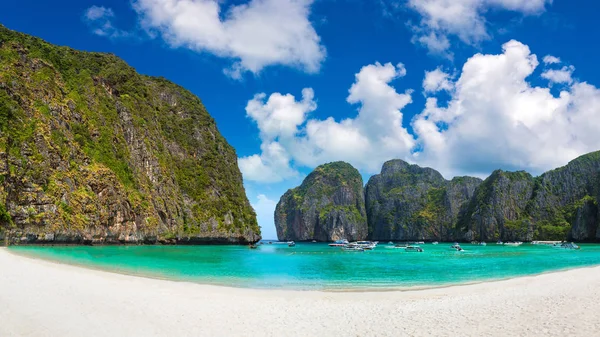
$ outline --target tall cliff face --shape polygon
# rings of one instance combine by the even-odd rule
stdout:
[[[553,240],[600,241],[600,155],[600,151],[582,156],[559,168],[535,177],[524,171],[515,172],[495,171],[484,181],[471,177],[457,177],[449,181],[444,179],[438,171],[409,164],[401,160],[394,160],[384,163],[381,173],[370,178],[365,188],[365,203],[368,227],[368,238],[381,241],[394,240],[444,240],[478,241],[515,240],[525,241],[538,240]],[[302,194],[302,199],[293,198],[299,193],[291,189],[282,199],[276,215],[278,230],[282,230],[280,237],[293,237],[284,235],[290,223],[309,232],[312,227],[304,224],[317,222],[315,215],[307,221],[306,213],[281,213],[282,209],[305,209],[320,200],[321,194]],[[290,208],[296,199],[302,202]],[[316,214],[314,208],[307,214]],[[321,239],[328,236],[319,233]],[[330,189],[338,183],[332,182]],[[313,238],[309,235],[303,239]]]
[[[422,168],[416,165],[411,165],[401,160],[387,161],[383,166],[381,174],[371,177],[366,187],[366,205],[369,228],[369,237],[375,240],[452,240],[455,236],[454,226],[458,217],[465,211],[467,203],[472,196],[476,187],[481,183],[480,179],[469,177],[458,177],[450,181],[445,180],[440,173],[430,168]]]
[[[0,27],[0,236],[14,242],[106,243],[203,242],[241,243],[258,241],[260,233],[255,214],[246,197],[234,150],[219,133],[214,121],[197,97],[184,89],[163,79],[140,75],[114,55],[82,52],[49,44],[39,39]]]
[[[533,194],[534,180],[532,176],[525,172],[505,172],[498,169],[479,186],[469,204],[467,211],[461,219],[459,227],[464,233],[464,240],[493,241],[501,239],[508,240],[533,240],[533,235],[532,223],[528,220],[514,223],[515,220],[519,220],[526,211],[527,205]]]
[[[356,240],[366,239],[367,233],[367,227],[362,177],[355,168],[345,162],[334,162],[317,167],[302,183],[299,187],[288,190],[282,197],[276,207],[275,214],[275,222],[278,240],[294,240],[301,241],[305,240],[332,241],[341,239]]]
[[[577,158],[565,166],[545,173],[535,178],[524,172],[508,172],[496,171],[479,187],[466,215],[461,220],[459,226],[466,230],[465,239],[488,240],[532,240],[536,239],[590,241],[600,239],[598,200],[600,185],[600,152],[595,152]]]

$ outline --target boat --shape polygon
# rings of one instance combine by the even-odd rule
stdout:
[[[334,247],[342,247],[347,245],[350,243],[347,240],[343,239],[341,240],[337,240],[334,242],[329,244],[329,246]]]
[[[504,243],[500,240],[498,240],[496,244],[499,245],[503,245]]]
[[[486,242],[480,242],[479,245],[482,246],[487,246]]]
[[[391,241],[388,242],[389,245],[393,245],[394,243]]]
[[[437,241],[432,242],[433,245],[436,245],[440,243]]]
[[[393,246],[386,246],[386,248],[391,249],[402,249],[404,250],[409,246],[405,244],[397,244]]]
[[[551,247],[563,249],[570,249],[575,250],[580,249],[580,247],[572,242],[568,243],[569,242],[564,242],[560,244],[555,244]]]
[[[294,241],[290,241],[289,243],[288,241],[288,246],[291,247],[295,247],[295,245],[296,245]]]
[[[356,242],[351,243],[348,245],[352,245],[360,247],[366,250],[373,250],[377,245],[377,243],[376,242],[366,241],[358,241]]]
[[[455,242],[451,247],[451,249],[453,249],[457,251],[463,251],[462,247],[457,243]]]
[[[313,243],[317,243],[317,241],[315,240],[310,241]]]
[[[259,247],[255,244],[252,244],[248,246],[250,247],[248,248],[252,249],[256,249]]]
[[[517,242],[510,242],[504,243],[504,245],[509,246],[519,246],[523,243],[519,241],[515,241]]]
[[[405,251],[408,252],[421,252],[425,251],[420,247],[418,246],[408,245],[410,246],[406,246]]]
[[[361,247],[353,245],[348,245],[341,247],[342,251],[360,252],[364,252],[365,249]]]

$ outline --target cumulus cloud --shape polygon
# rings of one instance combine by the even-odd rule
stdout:
[[[432,71],[426,71],[424,80],[423,81],[423,88],[425,93],[434,93],[440,91],[451,91],[453,88],[453,84],[450,80],[450,75],[439,68]]]
[[[452,56],[448,51],[450,45],[448,37],[453,36],[468,44],[475,44],[490,38],[486,25],[485,13],[491,10],[499,10],[516,12],[525,15],[535,15],[544,11],[546,5],[550,4],[553,0],[529,0],[525,1],[519,0],[408,0],[407,6],[418,13],[421,17],[419,24],[412,27],[415,34],[412,42],[425,46],[431,53]]]
[[[415,141],[403,125],[403,116],[401,109],[411,102],[411,90],[400,94],[389,83],[406,75],[404,64],[376,63],[364,67],[355,75],[355,81],[350,88],[347,103],[359,105],[358,115],[337,122],[334,118],[320,119],[309,118],[309,113],[316,108],[312,89],[304,89],[301,101],[289,94],[285,95],[278,93],[271,94],[267,101],[265,94],[256,95],[248,104],[246,108],[247,114],[258,126],[262,140],[261,153],[239,159],[241,169],[246,179],[260,182],[279,181],[285,179],[281,172],[292,174],[294,165],[313,167],[325,162],[345,159],[365,172],[377,172],[384,161],[390,158],[403,158],[409,156]],[[276,157],[282,161],[274,161],[268,147],[274,141],[284,150]]]
[[[357,75],[347,98],[348,103],[358,105],[358,115],[343,120],[310,118],[310,112],[317,108],[311,91],[298,100],[289,95],[273,94],[267,99],[265,94],[258,95],[248,103],[247,113],[259,126],[263,143],[261,153],[247,158],[271,158],[269,143],[278,142],[283,159],[276,165],[261,161],[266,166],[257,171],[269,176],[296,167],[312,168],[323,163],[338,160],[346,160],[366,174],[378,172],[383,161],[398,158],[438,169],[447,177],[465,174],[487,176],[493,169],[526,170],[535,174],[564,164],[580,155],[600,149],[600,90],[593,85],[573,79],[570,74],[574,68],[567,66],[568,78],[555,78],[545,86],[532,84],[549,75],[547,69],[538,78],[533,75],[541,62],[524,43],[512,40],[504,44],[500,54],[477,54],[468,59],[453,77],[438,68],[426,74],[423,86],[427,97],[425,107],[411,121],[403,120],[402,109],[411,102],[411,90],[400,93],[390,84],[404,75],[406,70],[402,64],[373,64],[363,67]],[[436,97],[442,89],[449,97],[442,106]],[[248,168],[242,167],[244,176],[260,181]],[[563,83],[558,94],[550,90],[551,84]],[[410,122],[415,134],[410,134],[404,126]]]
[[[314,0],[253,0],[226,8],[223,1],[215,0],[134,0],[133,7],[140,16],[143,27],[152,34],[161,36],[169,45],[175,48],[181,47],[200,52],[208,52],[221,57],[234,59],[232,66],[223,72],[234,78],[241,78],[244,72],[259,73],[265,66],[276,65],[293,66],[312,74],[318,71],[326,53],[320,42],[320,38],[309,20],[310,8]]]
[[[316,110],[316,103],[313,99],[314,94],[312,89],[304,89],[302,93],[302,100],[298,101],[290,94],[284,95],[277,93],[273,94],[265,101],[266,97],[264,93],[258,94],[247,103],[246,110],[247,116],[256,122],[260,131],[261,145],[261,153],[245,157],[239,158],[239,166],[247,180],[262,182],[277,182],[297,176],[298,172],[290,166],[291,156],[278,140],[287,141],[295,137],[298,132],[298,127],[304,123],[309,112]]]
[[[556,64],[561,63],[561,62],[560,58],[550,55],[546,55],[543,59],[544,64]]]
[[[435,98],[431,98],[422,113],[415,117],[412,123],[422,149],[418,159],[420,163],[442,168],[447,175],[467,173],[485,175],[497,168],[514,169],[524,169],[537,173],[563,164],[579,155],[599,149],[600,135],[597,131],[600,126],[600,91],[590,84],[571,81],[565,82],[566,77],[554,79],[571,84],[554,96],[547,87],[534,86],[527,80],[539,64],[538,59],[525,44],[513,40],[503,45],[503,53],[496,55],[476,54],[465,63],[459,78],[455,82],[451,100],[446,107],[438,106]]]
[[[553,83],[565,83],[569,84],[573,82],[572,75],[575,69],[573,66],[565,66],[560,69],[548,69],[543,72],[541,76],[546,79]]]
[[[115,15],[112,9],[101,6],[91,6],[84,12],[83,19],[88,25],[92,30],[92,32],[96,35],[112,38],[116,38],[125,37],[129,35],[128,33],[115,27],[113,24],[113,22]]]

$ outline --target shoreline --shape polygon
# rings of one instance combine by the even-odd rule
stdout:
[[[498,278],[485,279],[453,283],[449,283],[426,285],[387,287],[376,288],[378,287],[334,288],[310,289],[286,288],[266,288],[238,286],[225,284],[196,282],[191,280],[178,279],[142,273],[135,273],[122,270],[112,270],[108,268],[98,267],[82,263],[74,263],[64,262],[57,259],[48,259],[24,253],[13,251],[8,247],[4,247],[0,246],[0,253],[3,249],[10,254],[20,257],[49,263],[101,272],[163,281],[194,284],[235,289],[245,289],[250,290],[273,291],[316,292],[329,293],[378,293],[405,292],[429,290],[468,286],[482,284],[502,282],[522,278],[533,277],[550,274],[561,273],[573,270],[600,268],[600,261],[594,265],[569,267],[553,270],[549,270],[537,273],[520,275]]]
[[[331,336],[340,332],[359,336],[454,336],[458,333],[464,336],[544,335],[549,336],[589,336],[600,329],[595,309],[600,307],[600,266],[580,268],[491,282],[407,291],[363,292],[333,292],[238,288],[147,278],[91,269],[13,254],[6,249],[0,249],[0,264],[3,268],[0,284],[0,316],[4,318],[0,328],[1,336],[105,336],[109,335],[148,336],[176,335],[181,336],[217,335],[237,336]]]

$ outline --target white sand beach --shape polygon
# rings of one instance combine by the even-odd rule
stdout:
[[[426,290],[375,292],[335,292],[262,290],[240,289],[160,280],[117,274],[43,261],[15,255],[0,247],[0,336],[260,336],[566,336],[591,336],[600,334],[600,267],[585,268],[501,281]]]

